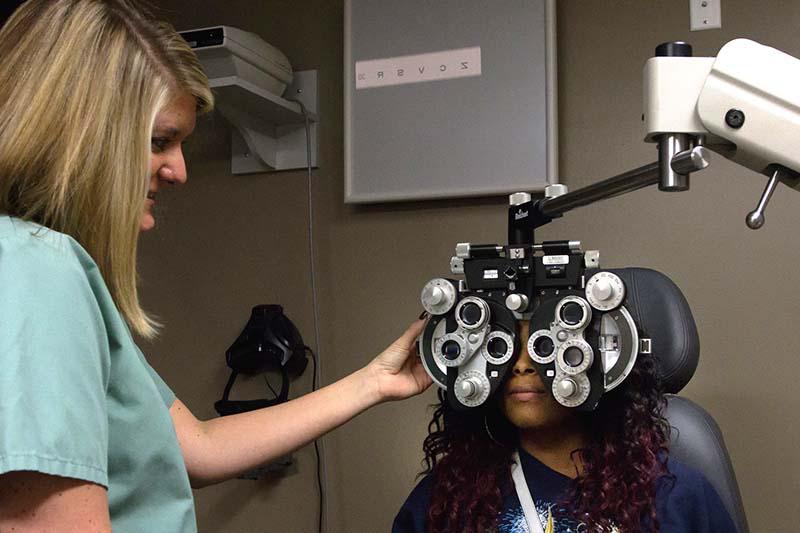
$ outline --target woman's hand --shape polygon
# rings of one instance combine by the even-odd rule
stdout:
[[[397,400],[406,398],[421,393],[431,385],[432,381],[423,366],[421,360],[417,355],[416,340],[422,332],[426,321],[421,319],[411,324],[407,331],[366,366],[366,374],[369,388],[376,387],[378,401]]]

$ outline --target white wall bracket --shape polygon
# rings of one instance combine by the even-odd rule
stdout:
[[[318,94],[316,69],[295,72],[292,84],[287,87],[283,98],[260,88],[237,76],[210,79],[210,84],[216,95],[218,111],[232,124],[232,155],[231,170],[234,175],[300,169],[307,168],[306,134],[303,114],[300,105],[291,99],[299,100],[306,108],[311,124],[311,167],[317,167],[318,138],[317,127]]]

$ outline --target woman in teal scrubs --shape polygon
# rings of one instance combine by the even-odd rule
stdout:
[[[207,79],[189,46],[167,25],[155,20],[132,0],[28,0],[0,30],[0,531],[196,532],[191,488],[223,481],[300,447],[375,404],[420,393],[431,383],[414,354],[413,344],[423,322],[415,322],[400,338],[364,368],[327,387],[287,403],[257,411],[205,421],[196,419],[146,362],[130,333],[153,337],[156,325],[140,307],[136,287],[136,246],[139,233],[155,227],[152,208],[162,185],[184,183],[187,179],[181,144],[194,129],[196,114],[211,110],[213,102]]]

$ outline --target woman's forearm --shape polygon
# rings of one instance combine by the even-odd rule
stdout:
[[[245,413],[216,418],[205,422],[196,421],[193,430],[183,435],[178,431],[187,466],[193,486],[204,486],[228,479],[253,468],[267,463],[305,445],[331,430],[341,425],[381,400],[377,384],[370,376],[369,368],[364,368],[328,386],[285,403]]]
[[[187,469],[193,486],[197,487],[219,482],[276,459],[308,443],[346,422],[370,407],[385,400],[398,400],[421,393],[431,385],[431,380],[416,354],[415,340],[422,332],[424,320],[417,320],[403,334],[365,367],[330,385],[291,401],[263,409],[217,418],[204,422],[198,421],[181,401],[176,399],[170,410]]]

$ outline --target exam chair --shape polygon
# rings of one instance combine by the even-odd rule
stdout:
[[[719,427],[709,413],[693,401],[678,395],[692,377],[698,364],[700,348],[696,325],[687,302],[680,290],[668,277],[656,271],[642,268],[610,269],[624,280],[627,291],[627,308],[645,336],[652,339],[652,350],[657,359],[659,373],[668,401],[665,415],[671,427],[670,442],[670,456],[703,473],[716,490],[738,529],[738,533],[749,533],[747,522],[736,477]]]

